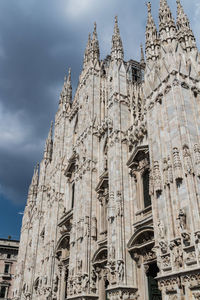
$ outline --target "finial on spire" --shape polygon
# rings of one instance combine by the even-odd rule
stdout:
[[[46,140],[44,154],[44,159],[50,160],[52,159],[53,145],[53,121],[51,121],[51,124],[47,139]]]
[[[96,32],[97,26],[96,22],[94,22],[94,32]]]
[[[91,43],[91,56],[93,63],[95,60],[99,60],[99,54],[100,56],[99,50],[99,46],[97,34],[97,26],[96,22],[94,22],[94,26],[93,37]]]
[[[118,24],[118,18],[119,17],[115,16],[114,35],[113,33],[112,40],[112,44],[111,55],[112,59],[123,59],[124,55],[123,47],[122,42],[120,35],[120,32]]]
[[[68,73],[68,81],[71,81],[71,68],[69,68]]]
[[[177,6],[177,37],[182,46],[184,50],[190,51],[191,49],[196,48],[196,42],[192,29],[191,29],[189,20],[184,10],[180,0],[176,0]]]
[[[88,36],[88,40],[84,55],[84,59],[83,68],[85,68],[90,59],[91,45],[91,35],[89,32]]]
[[[159,30],[160,32],[161,40],[167,40],[171,39],[171,40],[176,38],[176,28],[174,19],[172,15],[172,13],[169,6],[167,2],[167,0],[160,0],[159,19]]]
[[[147,2],[146,5],[148,9],[148,13],[151,13],[151,2]]]

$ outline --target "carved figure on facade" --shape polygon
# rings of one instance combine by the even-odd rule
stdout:
[[[94,268],[93,266],[91,273],[91,279],[90,283],[91,287],[90,285],[92,292],[96,293],[94,292],[96,292],[96,288],[97,276]]]
[[[84,275],[83,273],[82,280],[82,289],[84,293],[85,291],[85,294],[88,290],[89,286],[89,278],[87,273],[85,273]]]
[[[121,191],[117,191],[117,217],[122,217],[123,215],[123,204],[122,193]]]
[[[197,231],[195,234],[195,242],[197,250],[198,259],[200,259],[200,231]]]
[[[154,188],[155,192],[160,193],[162,190],[162,186],[161,177],[159,165],[158,161],[154,161],[153,170],[153,174]]]
[[[171,251],[172,259],[172,261],[175,267],[179,268],[183,266],[183,253],[181,245],[181,241],[180,239],[176,239],[178,240],[171,241],[169,247]]]
[[[116,271],[117,271],[118,277],[119,282],[122,282],[124,278],[124,261],[122,260],[117,260],[117,264]]]
[[[186,232],[182,232],[181,234],[183,239],[183,243],[185,246],[186,247],[190,246],[190,240],[191,242],[190,234],[189,233],[185,231]]]
[[[165,235],[165,230],[163,221],[159,219],[157,224],[158,228],[158,235],[160,239],[164,239]]]
[[[200,176],[200,146],[199,144],[195,144],[194,147],[195,164],[196,168],[196,174],[199,178]]]
[[[46,300],[51,300],[52,298],[52,291],[51,287],[46,287],[46,291],[45,294]]]
[[[189,148],[186,144],[185,146],[184,144],[183,149],[184,164],[186,175],[189,174],[191,174],[189,175],[193,174],[193,168],[191,156],[189,149]]]
[[[93,216],[91,222],[91,236],[95,241],[97,237],[97,221],[96,217]]]
[[[58,289],[59,278],[57,274],[55,274],[53,281],[53,299],[57,299],[57,295]]]
[[[160,241],[159,243],[161,251],[163,254],[167,253],[167,247],[168,249],[167,244],[165,241]]]
[[[173,150],[173,163],[174,169],[175,179],[177,180],[181,180],[183,179],[182,170],[182,165],[181,163],[179,151],[177,147],[174,147]]]
[[[87,216],[85,217],[84,228],[84,235],[82,236],[87,237],[90,235],[90,227],[89,220],[90,220],[89,216]]]
[[[81,274],[82,272],[82,260],[80,259],[78,259],[77,264],[78,274]]]
[[[184,210],[185,209],[180,209],[178,214],[178,218],[177,219],[179,224],[179,228],[181,232],[185,230],[186,230],[186,214]]]
[[[108,257],[109,261],[115,260],[115,248],[112,243],[109,245]]]

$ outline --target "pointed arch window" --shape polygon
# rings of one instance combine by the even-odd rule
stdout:
[[[69,191],[69,193],[70,205],[68,206],[70,210],[74,208],[75,202],[76,193],[75,182],[75,172],[77,167],[76,163],[77,165],[78,156],[76,152],[75,151],[69,160],[68,165],[65,171],[65,176],[68,177]]]
[[[149,153],[148,146],[138,146],[130,158],[127,164],[130,169],[130,173],[131,175],[134,179],[133,184],[135,185],[136,191],[136,197],[135,201],[137,202],[137,211],[142,211],[148,209],[146,208],[151,208],[150,186],[150,172],[149,157]]]
[[[149,183],[150,173],[149,169],[145,169],[145,170],[142,176],[143,193],[144,208],[146,208],[150,206],[151,204],[151,199],[149,189]]]

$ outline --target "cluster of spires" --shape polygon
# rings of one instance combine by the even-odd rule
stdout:
[[[146,57],[147,61],[151,60],[155,60],[159,55],[159,51],[161,44],[164,45],[168,44],[168,42],[173,43],[174,39],[175,40],[179,41],[181,45],[184,50],[189,51],[196,48],[196,44],[194,35],[190,27],[190,24],[187,15],[186,15],[182,6],[180,0],[176,0],[177,6],[177,19],[175,24],[175,22],[168,4],[166,0],[160,0],[159,19],[159,33],[157,30],[151,11],[151,3],[149,2],[147,3],[148,11],[148,17],[146,29]]]
[[[83,67],[84,69],[91,60],[94,64],[94,62],[99,60],[100,53],[98,40],[96,28],[96,23],[94,23],[94,28],[92,36],[92,40],[91,38],[91,34],[89,34],[88,41],[85,52],[84,57],[84,62]],[[114,32],[112,37],[111,60],[118,59],[122,59],[122,61],[124,57],[124,53],[122,41],[120,34],[118,23],[118,19],[116,15],[115,19]]]
[[[147,2],[148,16],[146,30],[146,61],[155,60],[159,55],[160,46],[162,42],[168,42],[168,40],[172,41],[177,39],[185,50],[190,50],[196,48],[196,44],[194,35],[191,29],[189,20],[181,4],[180,0],[176,0],[177,4],[177,21],[175,22],[168,4],[166,0],[160,0],[159,19],[159,33],[157,30],[151,11],[151,3]],[[90,61],[94,62],[99,60],[100,53],[96,27],[96,23],[94,23],[94,28],[92,36],[89,33],[88,41],[85,52],[83,68],[85,68]],[[119,29],[117,15],[115,18],[114,32],[112,37],[111,60],[123,60],[124,56],[124,51]],[[63,89],[60,96],[60,104],[65,105],[71,105],[72,101],[71,69],[69,69],[68,76],[65,76]],[[48,160],[52,160],[53,142],[53,122],[51,122],[51,126],[45,146],[44,155],[44,159]],[[35,169],[31,185],[35,187],[38,183],[39,169],[39,165],[38,163]],[[142,44],[141,47],[141,65],[145,66],[145,58]]]

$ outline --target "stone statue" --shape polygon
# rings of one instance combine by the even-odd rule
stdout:
[[[164,255],[167,251],[167,243],[163,241],[162,240],[159,244],[160,246],[161,251]]]
[[[179,211],[178,218],[177,218],[179,222],[179,227],[181,231],[185,230],[186,228],[186,215],[183,209],[180,209]]]
[[[117,263],[117,269],[116,270],[118,274],[118,278],[120,282],[122,282],[124,278],[124,264],[123,260],[118,260]]]
[[[94,268],[93,267],[91,274],[91,289],[94,291],[96,291],[96,284],[97,276]]]
[[[164,237],[165,232],[164,231],[164,226],[163,222],[159,219],[157,224],[158,226],[158,234],[160,239],[163,239]]]
[[[82,277],[82,290],[85,292],[87,292],[88,288],[89,281],[88,274],[85,273]]]
[[[45,292],[46,296],[46,300],[51,300],[52,296],[52,291],[51,287],[47,287],[46,290],[46,294]]]

